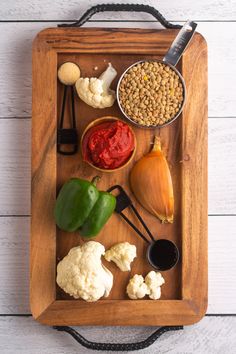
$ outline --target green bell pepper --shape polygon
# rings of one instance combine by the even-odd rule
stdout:
[[[57,226],[62,230],[70,232],[79,231],[83,237],[93,237],[97,235],[113,213],[116,205],[116,198],[109,193],[100,191],[96,188],[96,184],[99,178],[97,175],[91,182],[77,178],[74,178],[65,183],[61,189],[57,198],[54,214]]]
[[[112,214],[115,209],[116,205],[116,198],[111,194],[107,192],[100,192],[99,197],[93,208],[90,213],[88,218],[85,221],[80,229],[80,234],[85,237],[93,237],[97,235],[108,220]]]
[[[83,224],[88,217],[92,209],[99,197],[99,193],[95,185],[88,181],[77,178],[73,178],[66,182],[61,189],[57,198],[54,214],[57,224],[59,228],[65,231],[73,232],[83,225]]]

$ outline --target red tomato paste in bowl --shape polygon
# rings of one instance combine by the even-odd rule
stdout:
[[[82,154],[84,160],[99,168],[108,170],[115,169],[125,164],[130,158],[135,147],[135,141],[133,133],[129,126],[125,123],[118,120],[101,123],[90,128],[86,133],[83,139],[82,144]]]

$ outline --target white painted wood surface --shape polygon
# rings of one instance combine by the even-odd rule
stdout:
[[[177,354],[235,354],[236,342],[236,317],[205,317],[201,322],[193,326],[185,327],[183,331],[165,333],[159,338],[157,342],[147,349],[131,353],[154,354],[160,353]],[[38,324],[30,318],[9,318],[2,317],[0,320],[0,353],[9,354],[15,353],[20,354],[78,354],[88,354],[93,352],[83,348],[76,343],[72,337],[65,333],[60,333],[50,328],[45,327]],[[155,328],[147,327],[136,328],[132,327],[102,327],[94,329],[94,327],[75,327],[80,333],[90,340],[96,341],[113,342],[130,342],[143,340],[156,330]],[[104,353],[112,353],[110,352],[101,352]]]
[[[54,27],[56,23],[0,23],[0,31],[1,35],[0,40],[1,47],[0,58],[1,71],[0,80],[0,117],[29,117],[31,114],[31,47],[33,39],[39,31],[46,27]],[[216,23],[209,22],[205,23],[199,23],[198,30],[206,39],[208,43],[209,67],[209,117],[222,117],[235,116],[236,98],[235,92],[236,88],[235,82],[236,72],[236,40],[235,36],[236,30],[236,23]],[[98,24],[93,22],[88,24],[89,26],[126,27],[159,28],[160,26],[156,23],[123,23],[119,22]]]
[[[30,217],[0,217],[0,285],[0,314],[17,314],[30,313],[29,304],[29,244],[30,222]]]
[[[40,326],[30,318],[13,316],[29,313],[28,285],[29,281],[28,264],[28,254],[30,219],[30,179],[31,73],[31,47],[32,41],[37,32],[46,27],[55,26],[56,22],[32,22],[36,20],[59,21],[77,19],[88,7],[104,1],[98,0],[56,0],[52,2],[45,0],[9,0],[2,3],[0,9],[0,131],[0,318],[0,353],[44,354],[89,353],[90,351],[80,347],[66,334],[58,333],[47,327]],[[203,0],[195,1],[183,0],[161,1],[135,0],[134,3],[144,3],[157,7],[169,20],[179,22],[189,18],[199,21],[198,31],[204,35],[208,43],[209,57],[209,132],[209,300],[208,314],[236,314],[236,303],[235,299],[236,287],[236,185],[235,181],[236,171],[235,157],[236,145],[236,101],[235,88],[236,66],[236,0]],[[181,354],[185,353],[210,354],[236,353],[236,317],[204,317],[200,323],[185,328],[183,332],[165,334],[156,344],[141,352],[148,353],[164,353]],[[81,333],[90,339],[96,340],[128,342],[143,339],[154,330],[146,327],[138,328],[106,328],[84,327],[79,329]],[[151,16],[143,14],[115,14],[107,13],[94,16],[88,26],[160,28],[159,24],[153,21]],[[108,21],[115,20],[132,20],[127,23]],[[152,22],[131,22],[136,20],[143,20]],[[30,22],[15,22],[29,19]],[[1,314],[10,315],[14,317],[6,317]]]
[[[73,0],[68,1],[62,0],[56,0],[52,1],[44,0],[33,0],[29,1],[15,0],[4,1],[4,5],[0,10],[0,18],[7,20],[69,20],[77,19],[90,7],[102,3],[136,3],[147,4],[155,7],[169,20],[185,20],[189,18],[197,20],[217,20],[221,21],[226,20],[235,20],[236,16],[236,11],[235,0],[200,0],[196,1],[182,0],[174,0],[168,1],[162,0],[158,1],[154,0],[132,0],[118,1],[112,0],[108,1],[102,0],[81,0],[83,1]],[[106,13],[94,16],[94,19],[98,20],[111,19],[109,20],[120,19],[125,19],[152,20],[151,16],[143,14],[137,14],[139,15],[121,13],[117,14],[111,13]]]
[[[0,157],[0,215],[26,215],[30,214],[30,180],[31,178],[30,173],[31,164],[30,160],[31,152],[30,154],[31,144],[30,142],[31,138],[31,119],[0,119],[0,142],[1,140]]]

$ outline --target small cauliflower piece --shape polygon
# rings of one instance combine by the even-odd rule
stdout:
[[[59,67],[58,72],[58,79],[65,85],[74,85],[76,82],[80,77],[80,68],[75,64],[71,62],[66,62]]]
[[[156,300],[160,298],[161,296],[161,287],[165,282],[164,278],[162,277],[161,273],[153,271],[150,271],[146,276],[144,281],[144,279],[142,275],[135,274],[133,278],[130,279],[127,288],[127,293],[130,299],[137,299],[142,298],[146,295],[149,295],[150,299]]]
[[[143,298],[147,293],[148,295],[148,288],[146,284],[144,283],[144,279],[142,275],[135,274],[129,281],[127,288],[127,293],[130,299],[139,299]]]
[[[148,294],[150,298],[155,300],[160,298],[161,296],[161,287],[165,282],[164,278],[162,277],[161,273],[153,271],[151,271],[146,275],[145,280],[145,284],[147,285],[149,292],[148,290]]]
[[[131,269],[130,265],[136,256],[137,256],[136,251],[136,246],[132,245],[128,242],[124,242],[113,245],[109,250],[105,252],[105,256],[104,256],[107,261],[112,261],[119,267],[121,271],[130,271]]]
[[[81,298],[88,302],[95,302],[103,296],[107,297],[109,294],[113,284],[113,274],[101,263],[101,257],[105,252],[104,246],[98,242],[90,241],[81,246],[75,247],[70,250],[67,256],[64,257],[63,260],[58,263],[57,270],[57,277],[56,282],[65,292],[77,299]]]
[[[115,91],[111,90],[110,86],[115,77],[116,77],[117,73],[113,66],[112,66],[110,62],[107,68],[98,78],[93,77],[89,78],[80,78],[76,81],[75,85],[77,93],[81,100],[82,100],[87,104],[95,108],[101,108],[111,107],[114,103],[116,98]]]

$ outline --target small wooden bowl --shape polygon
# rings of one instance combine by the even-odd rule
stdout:
[[[81,146],[81,151],[83,157],[83,140],[85,135],[88,131],[91,128],[102,123],[112,121],[120,121],[125,124],[128,125],[134,137],[134,149],[129,159],[123,165],[118,167],[114,169],[103,169],[96,166],[90,162],[85,160],[82,160],[87,163],[91,166],[97,170],[101,172],[113,172],[118,171],[126,167],[132,160],[134,156],[136,151],[136,147],[137,143],[135,134],[131,126],[125,122],[124,123],[121,119],[111,116],[106,116],[104,117],[103,117],[96,119],[89,124],[88,125],[85,129],[82,135],[80,144]]]

